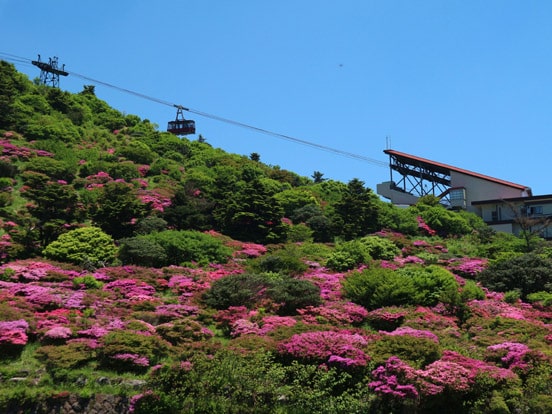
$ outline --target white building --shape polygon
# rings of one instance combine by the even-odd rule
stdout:
[[[530,187],[499,179],[397,151],[389,149],[384,151],[390,158],[390,180],[377,185],[377,193],[397,205],[411,205],[416,203],[420,196],[432,195],[440,198],[443,204],[452,209],[464,209],[479,215],[490,226],[496,230],[515,234],[519,234],[523,227],[532,223],[543,222],[549,215],[552,219],[552,195],[533,196]],[[542,227],[541,234],[546,238],[552,238],[552,229]]]

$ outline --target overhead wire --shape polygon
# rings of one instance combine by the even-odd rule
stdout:
[[[191,113],[207,118],[244,128],[260,133],[289,141],[321,150],[350,158],[370,163],[378,166],[385,167],[389,165],[385,162],[351,152],[338,149],[327,146],[269,130],[244,123],[180,105],[165,100],[140,93],[127,88],[122,87],[86,76],[72,71],[65,71],[69,74],[82,79],[88,81],[145,99],[163,105],[179,108]],[[0,58],[4,55],[3,59],[19,63],[28,64],[32,60],[0,51]]]

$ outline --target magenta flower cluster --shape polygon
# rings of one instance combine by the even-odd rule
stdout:
[[[129,353],[121,353],[111,356],[112,359],[127,362],[140,367],[148,367],[150,363],[149,359],[146,357],[141,356],[137,354]]]
[[[298,359],[313,362],[326,363],[330,364],[335,363],[342,366],[365,366],[370,359],[364,349],[368,342],[367,338],[359,334],[344,330],[342,331],[320,331],[297,334],[279,344],[278,350],[281,354],[291,356]]]
[[[23,318],[18,320],[10,321],[0,321],[0,345],[12,345],[23,346],[27,344],[28,338],[27,333],[29,326],[27,322]]]

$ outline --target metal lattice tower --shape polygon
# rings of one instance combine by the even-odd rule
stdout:
[[[41,69],[40,78],[40,82],[44,85],[49,85],[53,87],[59,88],[59,76],[67,76],[70,74],[64,70],[65,65],[61,66],[61,70],[58,66],[58,57],[49,58],[49,63],[41,62],[39,54],[38,56],[38,60],[32,62],[32,64],[40,68]]]

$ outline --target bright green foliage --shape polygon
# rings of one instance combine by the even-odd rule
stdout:
[[[521,256],[514,257],[506,260],[492,262],[489,267],[479,274],[478,278],[484,286],[492,290],[503,292],[519,289],[521,299],[525,300],[529,294],[541,291],[552,291],[552,259],[542,257],[533,253],[529,253]]]
[[[305,188],[298,189],[297,187],[292,189],[285,190],[276,194],[275,197],[283,207],[285,217],[290,217],[294,211],[304,206],[309,205],[317,205],[318,202],[313,193]]]
[[[353,240],[344,242],[337,244],[336,248],[328,258],[326,264],[327,267],[333,270],[340,271],[344,271],[352,269],[362,264],[366,264],[370,262],[372,258],[369,252],[369,247],[361,240]]]
[[[373,259],[378,260],[393,260],[397,256],[401,254],[400,250],[391,240],[384,238],[376,236],[367,236],[360,239],[361,243],[365,246],[368,253]]]
[[[292,243],[303,242],[313,242],[313,230],[303,223],[299,223],[291,226],[290,227],[287,232],[287,241]]]
[[[436,265],[426,266],[427,267],[408,266],[397,270],[397,273],[406,279],[410,279],[413,285],[415,293],[411,303],[426,306],[433,306],[440,302],[453,306],[459,304],[461,300],[459,290],[459,285],[453,274],[443,268]]]
[[[407,235],[413,235],[418,234],[419,231],[417,219],[417,211],[413,208],[400,208],[391,203],[381,203],[380,208],[380,227],[403,233]]]
[[[63,180],[70,183],[73,180],[75,171],[64,162],[48,157],[34,157],[25,166],[25,170],[38,172],[46,175],[52,179],[59,180]]]
[[[131,141],[131,142],[123,146],[118,150],[117,155],[121,156],[125,158],[138,164],[149,164],[154,161],[155,157],[154,152],[150,149],[148,145],[140,141]]]
[[[402,275],[390,269],[375,267],[354,272],[344,280],[343,285],[344,294],[352,301],[369,309],[375,309],[380,307],[397,305],[398,306],[412,303],[413,298],[416,293],[412,279]]]
[[[476,299],[478,300],[482,300],[485,298],[485,294],[482,288],[478,286],[476,282],[472,280],[466,279],[464,284],[461,289],[460,295],[463,302],[465,302]]]
[[[552,292],[549,292],[542,291],[533,293],[527,295],[527,300],[532,303],[538,302],[539,303],[546,307],[552,306]]]
[[[129,264],[159,267],[174,264],[178,265],[196,263],[202,265],[206,265],[212,262],[225,263],[231,255],[233,251],[224,245],[222,241],[208,234],[195,231],[183,230],[179,231],[173,230],[167,230],[138,236],[121,240],[121,246],[119,256],[122,261]]]
[[[369,345],[368,352],[371,355],[377,356],[376,364],[382,364],[390,357],[395,356],[415,367],[422,368],[435,361],[441,357],[441,350],[439,344],[428,338],[418,337],[407,335],[389,335]]]
[[[388,269],[375,267],[354,273],[347,277],[343,283],[344,294],[354,302],[371,309],[387,306],[414,305],[433,306],[440,302],[452,306],[460,305],[461,301],[458,284],[452,274],[444,269],[434,265],[425,267],[410,266],[395,271]]]
[[[465,214],[461,215],[454,211],[448,210],[443,205],[430,206],[417,204],[414,208],[418,210],[420,215],[428,226],[441,235],[463,235],[471,233],[474,229],[473,227],[474,221],[469,215]]]
[[[72,280],[73,286],[73,287],[77,289],[81,287],[81,285],[83,285],[88,289],[97,289],[101,288],[104,284],[104,283],[96,279],[94,276],[90,275],[87,275],[83,276],[76,277]]]
[[[49,244],[43,251],[44,256],[50,259],[77,264],[89,263],[94,266],[99,265],[104,265],[112,263],[115,258],[117,250],[112,238],[97,227],[82,227],[63,234],[56,240]]]

